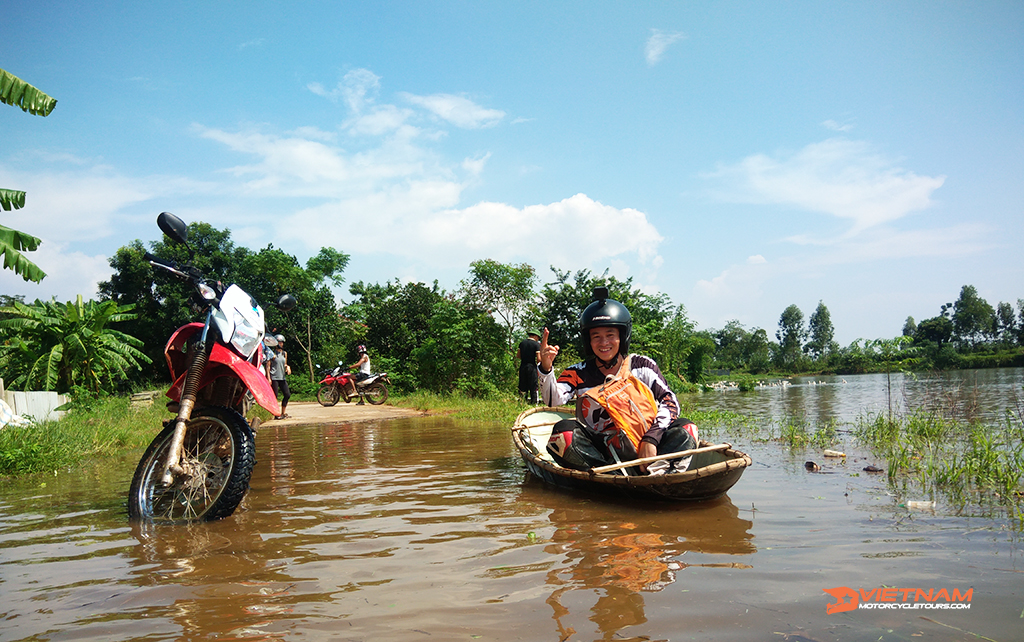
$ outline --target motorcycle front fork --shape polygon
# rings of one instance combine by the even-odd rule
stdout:
[[[166,487],[173,483],[175,475],[180,475],[186,472],[180,464],[186,429],[196,402],[200,380],[207,364],[209,356],[206,346],[205,341],[200,341],[195,347],[194,355],[189,367],[182,390],[181,398],[175,423],[175,428],[169,448],[167,461],[161,481]]]

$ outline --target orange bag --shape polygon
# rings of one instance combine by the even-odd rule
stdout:
[[[650,388],[635,376],[630,369],[631,355],[626,357],[618,373],[614,376],[609,378],[602,384],[586,391],[583,395],[593,399],[608,411],[614,423],[627,437],[635,449],[639,449],[639,442],[653,424],[658,412],[657,404]]]

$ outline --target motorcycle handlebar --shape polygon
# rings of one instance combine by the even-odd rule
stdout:
[[[161,267],[169,271],[182,278],[189,278],[191,275],[181,270],[175,262],[157,257],[148,252],[144,253],[144,260],[148,262],[152,265]]]

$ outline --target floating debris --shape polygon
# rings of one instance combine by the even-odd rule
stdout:
[[[822,453],[825,457],[840,458],[844,458],[847,456],[844,452],[832,450],[826,450]]]
[[[804,465],[807,470],[812,472],[816,472],[820,470],[820,466],[812,461],[807,461]]]
[[[864,471],[871,473],[877,473],[884,472],[884,469],[878,467],[873,465],[868,465],[863,468]]]

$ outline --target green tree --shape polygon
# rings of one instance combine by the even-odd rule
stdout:
[[[1000,302],[996,308],[996,331],[999,342],[1007,346],[1011,346],[1016,342],[1017,334],[1017,324],[1014,310],[1011,304],[1004,302]]]
[[[961,288],[960,296],[954,304],[954,311],[952,318],[954,334],[958,340],[975,347],[986,337],[991,337],[995,329],[995,314],[992,306],[979,296],[974,286],[966,285]]]
[[[192,306],[193,291],[190,285],[176,278],[166,271],[152,268],[144,259],[145,247],[139,239],[117,250],[108,262],[114,271],[110,279],[99,284],[100,299],[114,302],[121,306],[132,305],[137,314],[135,318],[126,322],[122,326],[125,332],[142,340],[146,354],[150,359],[151,367],[143,371],[143,376],[149,378],[162,378],[166,376],[163,353],[167,339],[178,327],[196,320],[196,314]],[[199,222],[188,225],[189,244],[196,251],[191,263],[208,279],[229,284],[242,281],[237,268],[243,265],[251,252],[244,247],[236,247],[230,238],[230,230],[218,230],[205,223]],[[182,264],[190,263],[189,251],[182,246],[162,239],[150,244],[151,251],[155,256]],[[259,293],[247,290],[259,301],[265,301]]]
[[[836,351],[838,346],[834,339],[834,330],[829,311],[821,300],[809,319],[808,329],[810,338],[804,347],[805,351],[814,359],[819,361]]]
[[[312,362],[336,355],[334,348],[345,324],[338,315],[337,306],[327,284],[341,283],[341,274],[348,262],[348,256],[331,248],[323,248],[302,267],[295,257],[270,245],[256,253],[235,244],[228,229],[220,230],[202,222],[188,224],[189,245],[195,253],[191,257],[188,249],[164,239],[150,244],[152,254],[182,265],[191,264],[209,280],[238,285],[261,304],[266,314],[267,328],[287,335],[294,340],[288,357],[303,357],[309,377],[314,377]],[[197,319],[191,303],[193,295],[191,286],[163,270],[154,269],[144,260],[145,246],[137,240],[117,250],[109,262],[115,273],[99,286],[101,298],[123,305],[132,305],[139,315],[125,324],[125,331],[142,340],[153,365],[143,375],[149,377],[163,377],[163,349],[168,336],[177,328]],[[282,294],[294,294],[300,304],[288,314],[269,305]]]
[[[468,303],[494,314],[502,323],[509,357],[514,356],[517,335],[523,329],[523,321],[529,314],[531,305],[535,294],[534,290],[537,278],[534,268],[525,263],[517,265],[505,264],[489,259],[473,261],[470,266],[470,279],[461,282],[462,298]]]
[[[771,353],[770,349],[771,343],[768,338],[767,331],[761,328],[757,328],[743,341],[741,353],[743,361],[750,373],[755,374],[768,372],[771,364]]]
[[[349,261],[349,256],[332,248],[323,248],[302,267],[294,256],[276,248],[271,244],[256,253],[246,255],[239,269],[238,284],[260,301],[270,303],[283,294],[292,294],[299,303],[293,310],[285,312],[265,304],[268,329],[275,329],[290,339],[289,359],[303,355],[308,378],[312,381],[315,377],[314,364],[318,362],[331,363],[337,354],[335,347],[344,334],[345,325],[339,316],[337,305],[328,284],[339,285],[343,282],[342,274]]]
[[[0,347],[0,366],[11,378],[12,386],[28,389],[37,388],[64,393],[79,385],[94,392],[109,392],[149,359],[140,349],[141,341],[109,326],[133,319],[132,306],[120,306],[113,302],[84,302],[80,295],[75,303],[37,302],[30,305],[19,303],[0,309],[0,327],[4,340]]]
[[[743,343],[750,334],[738,320],[731,320],[720,330],[711,332],[716,345],[715,360],[716,367],[734,369],[744,365],[742,355]]]
[[[1017,301],[1018,319],[1016,327],[1017,344],[1020,346],[1024,346],[1024,299],[1018,299]]]
[[[908,316],[904,324],[902,331],[902,336],[907,336],[912,337],[916,334],[917,326],[913,316]]]
[[[684,307],[680,305],[674,311],[661,330],[655,349],[651,350],[649,355],[656,360],[664,375],[672,374],[685,382],[692,364],[691,356],[696,346],[692,339],[696,325],[688,318]],[[703,374],[706,364],[701,362],[699,372]]]
[[[933,318],[924,320],[917,326],[914,338],[915,342],[921,343],[928,342],[933,343],[940,348],[951,340],[953,335],[953,324],[951,320],[941,315]]]
[[[579,356],[582,345],[579,330],[579,316],[591,301],[593,289],[599,286],[607,286],[610,298],[620,302],[630,311],[633,327],[630,348],[632,352],[646,353],[652,356],[663,354],[664,330],[673,316],[681,313],[685,318],[685,309],[675,307],[665,294],[649,295],[633,285],[632,276],[624,281],[608,276],[608,270],[597,277],[587,269],[573,273],[552,267],[556,281],[542,286],[540,310],[538,314],[541,324],[550,330],[549,342],[561,347],[559,359],[563,364]]]
[[[420,387],[442,393],[449,393],[455,390],[472,397],[486,398],[511,385],[514,368],[505,355],[505,331],[487,311],[462,301],[443,298],[435,303],[428,324],[428,332],[420,345],[412,350],[412,359]]]
[[[365,284],[361,281],[349,285],[349,292],[358,298],[343,309],[345,316],[366,326],[366,341],[370,350],[387,359],[403,365],[410,364],[413,350],[423,344],[430,333],[430,320],[436,305],[445,296],[436,283],[431,288],[421,283],[400,284],[396,281],[383,284]]]
[[[39,267],[25,257],[22,252],[35,251],[41,242],[39,238],[0,225],[0,253],[4,258],[4,269],[10,269],[27,281],[40,282],[46,275]],[[40,90],[16,77],[0,68],[0,103],[19,107],[27,113],[45,117],[53,110],[57,101]],[[24,207],[26,192],[0,188],[0,207],[7,211]]]
[[[799,367],[802,354],[801,350],[803,341],[806,336],[807,332],[804,326],[804,315],[797,305],[791,304],[781,314],[776,335],[779,347],[776,356],[776,366],[785,369],[794,369]]]
[[[688,336],[685,343],[685,370],[689,383],[702,384],[706,379],[705,374],[715,352],[715,343],[710,333],[706,332],[699,332]]]

